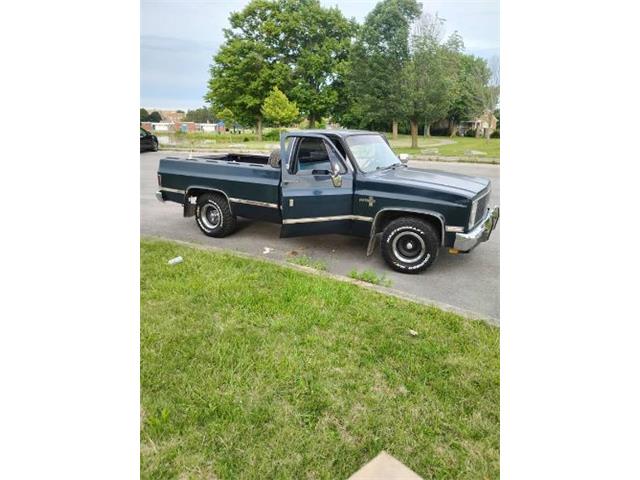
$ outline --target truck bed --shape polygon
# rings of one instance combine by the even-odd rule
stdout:
[[[263,219],[280,222],[279,196],[281,172],[279,168],[274,168],[268,164],[269,155],[224,153],[222,154],[206,155],[189,158],[179,157],[167,157],[160,160],[158,171],[161,181],[160,189],[167,200],[182,203],[187,201],[186,196],[197,196],[207,190],[220,191],[227,197],[235,214],[239,216]]]
[[[233,153],[221,153],[219,154],[206,155],[195,157],[194,159],[206,161],[227,162],[242,163],[246,163],[258,166],[264,166],[268,164],[269,155],[252,153],[251,154]]]

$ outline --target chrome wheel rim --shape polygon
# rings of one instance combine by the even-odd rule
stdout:
[[[396,235],[392,242],[392,249],[395,256],[401,261],[405,263],[417,263],[424,255],[426,250],[426,246],[424,241],[418,233],[411,231],[405,231]]]
[[[200,217],[203,224],[207,229],[212,230],[220,226],[222,222],[222,213],[218,205],[212,203],[208,203],[202,206],[201,211]]]

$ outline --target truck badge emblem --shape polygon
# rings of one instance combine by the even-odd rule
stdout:
[[[360,198],[359,201],[367,203],[369,207],[373,207],[373,206],[375,203],[375,199],[371,196],[367,197],[369,198]]]

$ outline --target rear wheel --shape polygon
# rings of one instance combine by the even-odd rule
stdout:
[[[219,238],[227,236],[234,231],[236,224],[236,218],[232,213],[228,202],[225,196],[219,193],[207,193],[199,196],[197,202],[195,220],[202,232],[206,235]]]
[[[437,258],[440,245],[440,237],[434,227],[429,223],[418,218],[408,217],[403,217],[390,222],[383,231],[381,250],[383,258],[392,269],[405,273],[419,273],[430,267]]]

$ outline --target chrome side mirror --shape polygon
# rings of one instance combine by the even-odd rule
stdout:
[[[332,183],[334,187],[338,188],[342,186],[342,177],[340,174],[340,166],[336,163],[332,162],[331,167],[331,177]]]
[[[333,174],[332,172],[331,178],[333,186],[337,188],[342,187],[342,176],[339,174]]]
[[[407,164],[409,160],[409,154],[403,153],[402,153],[398,155],[399,160],[404,164]]]

